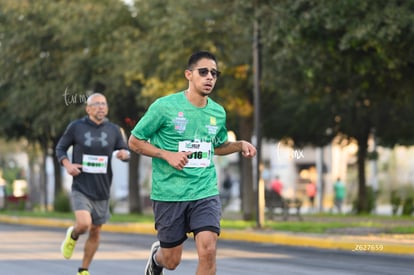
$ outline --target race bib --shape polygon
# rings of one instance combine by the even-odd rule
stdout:
[[[100,174],[104,174],[107,173],[108,160],[108,156],[90,155],[85,154],[83,155],[82,164],[82,171],[86,173]]]
[[[212,151],[211,153],[211,143],[209,142],[184,141],[182,141],[180,142],[179,143],[179,151],[182,152],[190,152],[188,151],[194,152],[190,155],[188,155],[188,158],[189,162],[184,166],[187,167],[208,167],[210,164]]]

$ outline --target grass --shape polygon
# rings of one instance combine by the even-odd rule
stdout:
[[[74,214],[70,212],[64,212],[42,211],[28,211],[6,210],[0,210],[0,214],[13,216],[28,217],[48,218],[65,219],[74,219]],[[113,214],[110,220],[112,222],[118,223],[119,222],[153,222],[153,215],[125,214]]]
[[[292,232],[315,233],[325,233],[334,229],[357,228],[371,228],[384,229],[384,232],[396,234],[414,234],[414,226],[412,226],[412,217],[389,216],[371,215],[351,215],[345,214],[341,215],[329,214],[313,214],[304,216],[304,221],[300,221],[293,217],[287,221],[282,221],[280,217],[276,218],[279,220],[266,220],[262,229],[269,230]],[[38,211],[33,211],[1,210],[0,214],[17,216],[46,218],[69,219],[74,219],[73,213],[46,212]],[[153,216],[149,214],[140,215],[136,214],[113,214],[111,218],[110,222],[115,223],[153,223]],[[240,229],[240,230],[257,228],[256,221],[246,221],[236,218],[232,219],[228,218],[224,218],[221,223],[223,229]],[[235,215],[229,215],[234,217]]]
[[[308,222],[295,222],[273,223],[275,222],[269,224],[269,227],[274,230],[286,231],[293,232],[319,233],[325,233],[332,229],[336,229],[356,227],[369,227],[371,228],[376,227],[381,228],[381,224],[374,224],[366,225],[365,223],[361,223],[357,222],[358,223],[335,222],[336,221],[330,222]]]
[[[397,227],[394,227],[391,231],[392,233],[397,234],[414,234],[414,228],[413,226],[409,227],[395,226]]]

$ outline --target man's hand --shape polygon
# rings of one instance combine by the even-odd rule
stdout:
[[[128,150],[120,149],[122,150],[118,150],[117,154],[116,152],[116,157],[121,160],[124,161],[128,160],[130,157],[130,152]]]
[[[250,143],[246,141],[240,141],[242,142],[242,146],[241,151],[242,155],[247,158],[252,158],[257,155],[256,154],[257,152],[255,147]]]
[[[228,141],[224,143],[218,147],[215,148],[214,154],[217,155],[226,155],[234,153],[239,152],[241,153],[243,157],[250,158],[251,158],[255,157],[257,152],[255,147],[250,143],[244,140],[240,140],[238,141],[234,141],[232,142]]]
[[[69,161],[67,162],[66,162],[64,166],[68,174],[70,174],[72,176],[76,176],[80,174],[81,173],[82,165],[77,163],[70,163]]]
[[[163,154],[163,159],[164,159],[173,167],[178,170],[182,170],[184,167],[188,162],[188,156],[192,154],[194,152],[174,152],[164,151]]]

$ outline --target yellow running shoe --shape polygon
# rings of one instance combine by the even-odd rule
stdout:
[[[65,240],[62,243],[61,248],[61,252],[63,255],[65,259],[70,259],[72,255],[76,244],[76,240],[73,240],[71,236],[73,230],[73,226],[67,229]],[[83,275],[88,275],[89,273],[85,274],[80,274]]]
[[[85,271],[79,272],[78,271],[77,275],[90,275],[89,271],[87,270],[83,270]]]

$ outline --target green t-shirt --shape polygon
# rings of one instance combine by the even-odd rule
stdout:
[[[169,151],[195,151],[190,157],[191,167],[186,167],[180,171],[169,165],[165,160],[157,158],[152,159],[153,166],[151,199],[162,201],[188,201],[201,199],[218,194],[216,170],[213,162],[214,148],[227,141],[226,116],[224,108],[209,98],[206,106],[202,108],[196,107],[189,102],[183,91],[157,99],[150,107],[131,132],[138,139],[150,141],[156,147]]]
[[[342,182],[338,181],[336,181],[334,185],[335,199],[344,199],[345,197],[346,191],[345,186]]]

